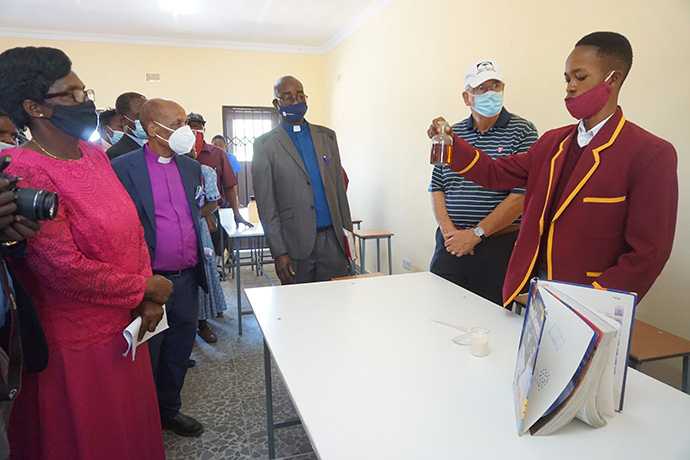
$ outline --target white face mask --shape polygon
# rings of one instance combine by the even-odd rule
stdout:
[[[168,139],[163,138],[157,134],[155,135],[159,138],[167,142],[172,150],[179,155],[185,155],[189,153],[194,145],[196,140],[195,135],[189,126],[187,125],[182,126],[176,130],[173,130],[155,121],[153,122],[158,125],[172,132],[172,133]]]

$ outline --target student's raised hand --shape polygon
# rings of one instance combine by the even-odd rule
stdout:
[[[431,138],[435,135],[441,133],[441,129],[439,123],[440,122],[448,122],[442,117],[436,117],[432,122],[427,132],[428,137]],[[447,134],[452,135],[452,128],[448,123],[445,130]]]

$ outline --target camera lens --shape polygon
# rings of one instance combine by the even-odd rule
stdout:
[[[14,190],[15,197],[15,201],[17,208],[17,214],[21,215],[29,219],[42,221],[55,219],[58,209],[58,198],[56,194],[44,190],[40,190],[29,188],[19,188]]]

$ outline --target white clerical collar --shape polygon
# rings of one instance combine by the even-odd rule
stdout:
[[[172,156],[170,157],[168,157],[158,156],[157,162],[164,164],[169,164],[172,160]]]
[[[591,141],[604,125],[613,115],[612,113],[611,115],[599,123],[587,132],[584,126],[584,120],[580,120],[578,127],[578,138],[577,136],[578,145],[582,148],[588,145]]]

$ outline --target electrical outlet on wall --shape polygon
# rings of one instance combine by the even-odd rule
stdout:
[[[402,266],[404,269],[409,271],[411,266],[411,264],[410,260],[406,258],[402,258]]]

